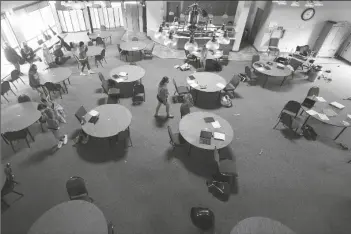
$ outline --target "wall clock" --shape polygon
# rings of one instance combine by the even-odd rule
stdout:
[[[305,9],[301,15],[302,20],[306,21],[312,19],[315,14],[315,9],[313,8],[307,8],[306,11]]]

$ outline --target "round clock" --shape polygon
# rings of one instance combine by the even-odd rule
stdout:
[[[301,15],[302,20],[306,21],[312,19],[315,13],[315,9],[313,8],[307,8],[306,11],[305,9]]]

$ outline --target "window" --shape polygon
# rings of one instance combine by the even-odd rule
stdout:
[[[69,32],[73,32],[73,27],[69,11],[63,11],[64,18],[66,23],[68,33]]]
[[[1,19],[1,36],[5,38],[3,39],[8,42],[10,46],[14,48],[17,47],[18,47],[18,43],[14,33],[7,19],[8,18],[5,18]]]
[[[53,14],[51,9],[50,6],[46,6],[48,7],[45,7],[41,9],[40,10],[43,20],[44,18],[45,25],[54,26],[55,26],[56,23],[55,22]]]
[[[76,32],[80,31],[80,27],[77,15],[77,13],[76,12],[81,10],[71,10],[70,13],[72,21],[73,28],[74,32]]]

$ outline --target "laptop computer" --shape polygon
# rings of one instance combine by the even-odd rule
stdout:
[[[312,99],[308,98],[305,98],[305,99],[302,103],[301,105],[305,107],[310,109],[311,108],[313,107],[316,101]]]
[[[211,145],[212,132],[202,130],[200,134],[200,143],[203,144]]]

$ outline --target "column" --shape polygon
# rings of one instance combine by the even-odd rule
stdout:
[[[235,41],[233,46],[232,51],[239,51],[240,46],[242,39],[243,34],[245,29],[246,22],[248,17],[250,7],[252,3],[251,1],[239,1],[238,4],[234,20],[235,32]]]

